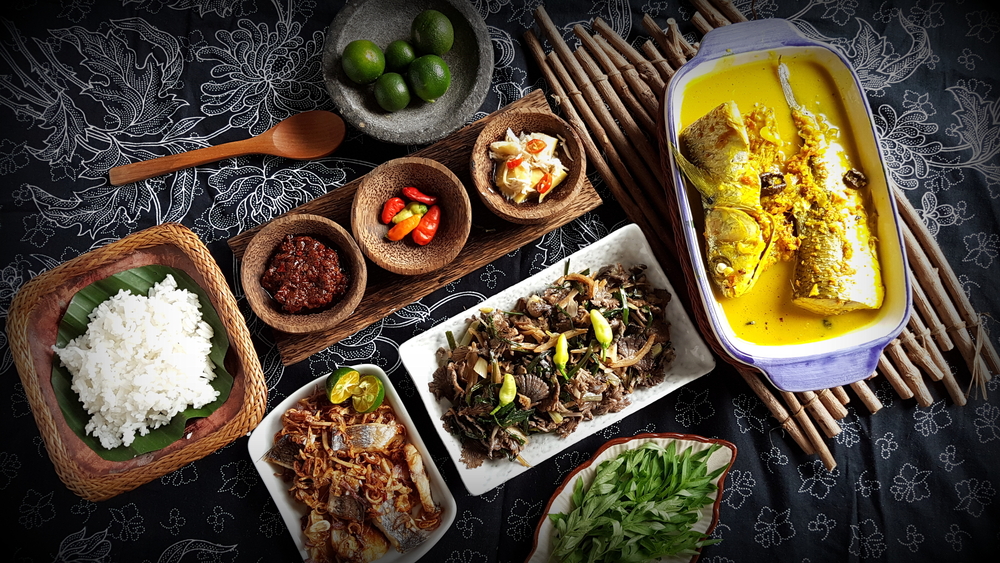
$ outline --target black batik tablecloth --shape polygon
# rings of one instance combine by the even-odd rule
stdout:
[[[381,144],[351,128],[342,149],[330,157],[304,163],[251,155],[119,188],[107,183],[109,166],[255,135],[295,112],[333,106],[322,82],[321,55],[326,29],[342,3],[305,0],[18,0],[4,4],[0,29],[0,210],[0,315],[6,318],[13,296],[29,278],[70,258],[153,224],[179,220],[203,238],[240,296],[228,238],[356,178],[380,163],[420,148]],[[720,361],[715,371],[480,497],[468,496],[399,360],[399,343],[621,227],[628,219],[594,174],[605,205],[297,364],[283,368],[269,332],[241,299],[266,376],[269,408],[310,379],[338,366],[371,360],[384,368],[400,391],[459,504],[454,525],[423,561],[484,563],[523,561],[547,500],[563,477],[608,439],[653,431],[692,433],[733,441],[740,452],[726,483],[715,545],[704,549],[705,562],[890,560],[971,561],[1000,550],[1000,479],[994,470],[1000,437],[997,379],[988,384],[989,398],[972,397],[965,407],[955,406],[938,383],[931,388],[936,402],[926,409],[898,397],[881,377],[871,383],[886,408],[872,416],[855,399],[840,434],[829,442],[839,466],[828,473],[816,457],[802,454],[730,365]],[[787,18],[808,35],[846,51],[863,78],[891,173],[943,247],[989,334],[997,334],[1000,228],[1000,68],[996,61],[1000,15],[992,1],[737,1],[746,14]],[[297,561],[298,554],[248,455],[245,438],[138,489],[95,504],[73,495],[57,478],[33,419],[4,334],[0,334],[0,422],[5,438],[0,446],[1,549],[7,561]],[[473,4],[489,25],[496,62],[489,94],[477,117],[490,113],[545,83],[524,48],[522,32],[533,25],[534,0],[476,0]],[[639,20],[647,12],[662,24],[673,16],[694,41],[690,3],[670,0],[551,2],[546,8],[569,39],[571,25],[601,17],[627,39],[646,37]],[[969,372],[957,356],[951,356],[960,384],[968,386]]]

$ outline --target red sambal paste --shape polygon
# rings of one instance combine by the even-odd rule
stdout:
[[[287,235],[276,252],[271,258],[261,280],[262,285],[282,307],[286,312],[295,313],[323,308],[340,299],[347,291],[350,280],[349,276],[340,266],[336,250],[309,236],[301,235]]]

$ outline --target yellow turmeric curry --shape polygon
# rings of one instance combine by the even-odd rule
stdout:
[[[798,247],[789,230],[776,226],[774,242],[782,259],[768,264],[747,294],[726,298],[714,284],[713,289],[733,331],[737,337],[759,345],[775,345],[796,344],[826,340],[874,323],[880,314],[877,306],[837,314],[812,311],[793,304],[795,271],[795,261],[789,259],[788,248]],[[733,100],[746,115],[761,107],[773,108],[777,136],[783,141],[779,150],[788,158],[797,153],[803,144],[778,78],[779,59],[773,57],[767,60],[735,65],[723,59],[715,70],[705,76],[694,79],[684,89],[680,127],[684,129],[722,104]],[[789,68],[798,104],[840,130],[838,140],[850,162],[859,162],[844,104],[830,74],[823,66],[808,59],[784,58],[781,62]],[[693,203],[701,200],[691,188]],[[870,199],[865,197],[865,206],[871,211]],[[780,205],[781,201],[771,201],[771,206]]]

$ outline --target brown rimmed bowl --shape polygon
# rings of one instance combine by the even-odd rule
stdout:
[[[329,329],[354,312],[364,293],[367,283],[367,267],[360,250],[348,231],[335,222],[325,217],[309,214],[293,214],[277,218],[269,223],[252,238],[243,256],[241,278],[245,294],[252,309],[266,324],[279,331],[295,334],[309,333]],[[311,236],[336,250],[340,261],[340,265],[350,277],[350,285],[345,295],[330,307],[314,312],[286,313],[261,284],[261,279],[271,258],[287,235],[306,235]]]
[[[354,236],[364,255],[381,268],[400,275],[417,275],[437,270],[454,260],[464,246],[471,228],[471,205],[466,188],[456,175],[444,165],[431,159],[416,157],[403,157],[386,162],[365,175],[355,195],[351,216],[351,225]],[[406,200],[402,193],[403,187],[413,186],[430,196],[435,196],[441,211],[441,221],[437,232],[428,245],[417,245],[409,235],[398,241],[391,241],[386,237],[390,227],[379,220],[385,201],[397,196]]]
[[[470,171],[476,191],[482,201],[493,213],[510,222],[521,224],[531,224],[544,221],[564,211],[582,187],[586,172],[586,157],[580,137],[572,125],[552,113],[541,111],[515,111],[496,116],[484,126],[474,145],[470,161]],[[568,176],[539,203],[535,197],[518,204],[506,197],[494,183],[494,171],[497,164],[489,157],[489,146],[492,142],[503,140],[509,128],[516,136],[522,133],[545,133],[560,140],[555,154],[568,170]]]

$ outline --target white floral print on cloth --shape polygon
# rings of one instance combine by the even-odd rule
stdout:
[[[110,167],[248,137],[299,111],[334,108],[323,82],[322,53],[327,28],[344,0],[25,0],[6,3],[0,22],[0,234],[0,317],[6,318],[15,293],[32,277],[86,251],[154,224],[179,220],[205,240],[237,296],[265,372],[269,409],[304,382],[344,365],[372,362],[386,370],[424,437],[459,505],[454,525],[421,563],[508,563],[525,559],[548,498],[569,472],[609,439],[649,432],[684,432],[731,440],[740,450],[723,490],[716,544],[705,548],[699,560],[711,563],[754,561],[837,562],[848,560],[927,561],[973,560],[995,548],[999,482],[993,467],[1000,451],[1000,376],[987,383],[988,398],[972,395],[966,407],[955,407],[938,383],[930,385],[934,403],[928,408],[900,398],[882,376],[869,382],[884,408],[871,416],[852,398],[840,435],[826,441],[839,465],[833,473],[800,451],[767,408],[726,363],[677,394],[614,424],[516,479],[478,497],[466,494],[446,450],[429,438],[437,421],[425,416],[410,375],[400,367],[400,343],[605,236],[629,220],[594,170],[589,176],[605,203],[593,211],[374,323],[298,364],[282,366],[272,332],[247,307],[227,239],[362,176],[376,165],[418,149],[379,143],[352,127],[337,153],[311,162],[247,155],[115,188],[106,181]],[[948,256],[988,338],[1000,347],[1000,176],[999,69],[994,52],[1000,37],[1000,12],[989,0],[800,0],[732,0],[747,16],[786,18],[807,36],[833,44],[843,51],[861,75],[889,173]],[[269,495],[251,470],[243,440],[126,494],[102,503],[82,501],[56,477],[18,377],[5,331],[0,331],[0,421],[15,438],[0,446],[0,498],[11,510],[12,537],[4,546],[19,560],[132,560],[293,561],[300,559]],[[648,38],[641,19],[647,13],[661,26],[674,17],[687,41],[698,42],[691,2],[666,0],[471,0],[490,31],[495,63],[487,99],[472,119],[482,118],[539,87],[551,94],[522,37],[542,3],[569,45],[580,45],[573,30],[599,17],[638,49]],[[969,377],[957,351],[947,356],[963,384]],[[679,293],[687,291],[680,272],[667,272]],[[669,240],[673,228],[665,217],[657,227]]]

